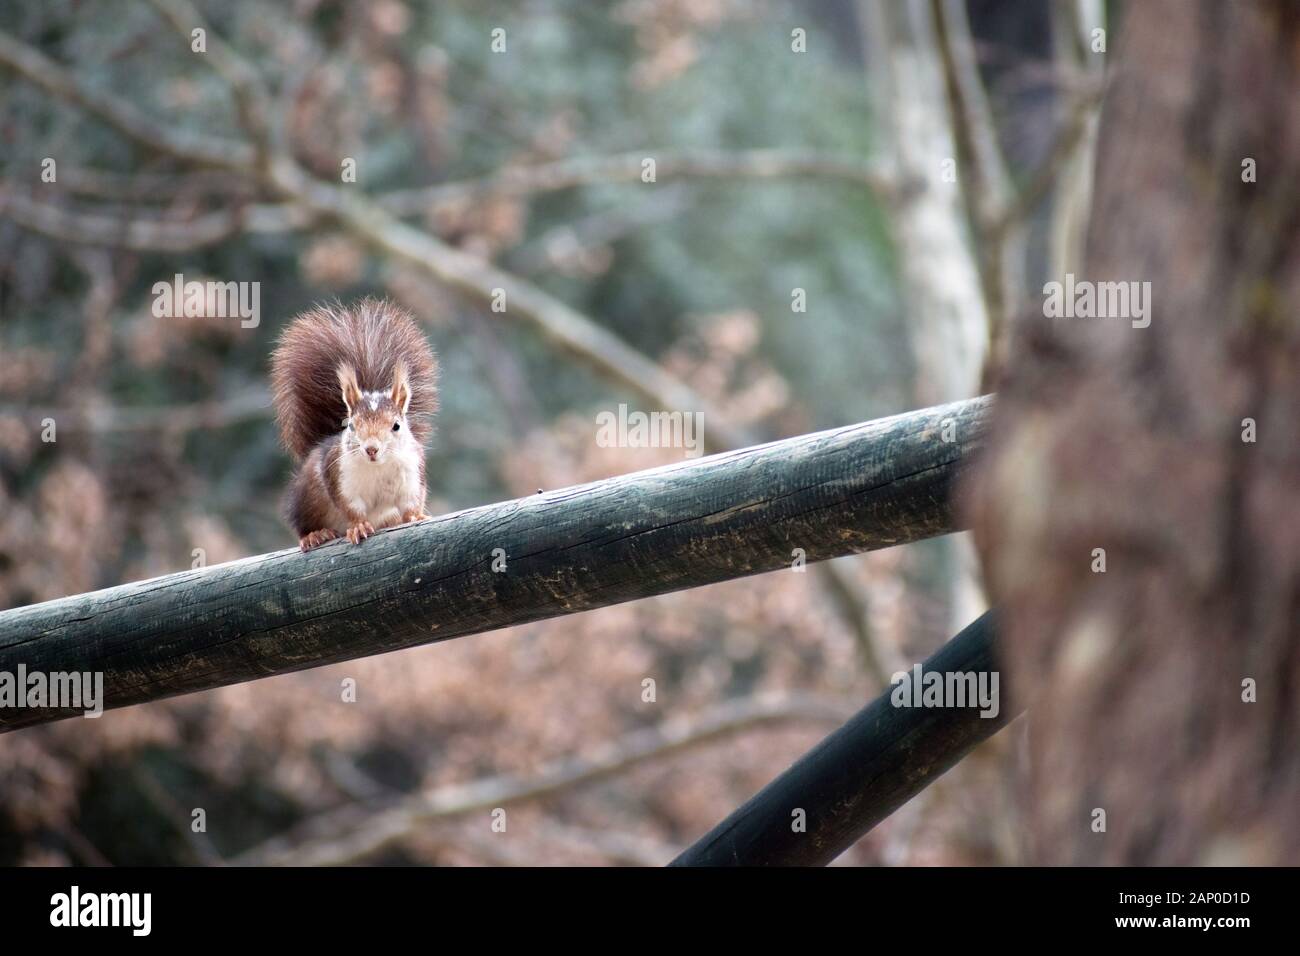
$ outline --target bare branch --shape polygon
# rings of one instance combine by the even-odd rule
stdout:
[[[146,764],[138,763],[133,768],[132,775],[139,789],[148,800],[152,802],[160,813],[189,847],[198,863],[208,866],[221,866],[224,862],[220,853],[205,832],[193,830],[190,812],[179,805]]]
[[[127,174],[87,167],[71,166],[61,161],[58,168],[58,185],[80,195],[113,202],[145,202],[172,201],[181,196],[210,194],[251,199],[247,182],[242,176],[227,170],[201,170],[186,172],[157,172],[143,171]]]
[[[195,27],[204,27],[206,32],[204,60],[227,84],[234,100],[239,124],[253,144],[256,164],[263,168],[269,160],[272,146],[272,132],[270,122],[270,100],[259,72],[216,33],[206,28],[201,14],[186,0],[150,0],[151,4],[182,38],[188,41]]]
[[[661,408],[701,411],[711,423],[709,448],[739,447],[752,443],[750,434],[723,426],[723,416],[711,414],[706,402],[686,385],[613,334],[533,284],[513,276],[487,262],[445,244],[433,236],[401,221],[359,192],[323,182],[308,175],[287,154],[277,153],[266,168],[255,166],[251,148],[231,145],[219,164],[236,167],[312,213],[328,217],[394,258],[414,265],[445,284],[480,301],[493,302],[504,296],[505,315],[532,323],[550,342]],[[94,94],[63,68],[0,31],[0,61],[54,94],[78,104],[118,127],[138,141],[197,162],[216,163],[207,150],[176,142],[169,132],[156,127],[123,103]]]
[[[538,840],[581,856],[600,855],[609,862],[650,867],[663,866],[673,859],[682,849],[636,834],[574,826],[557,821],[533,819],[529,822],[524,840],[506,840],[484,828],[436,826],[411,833],[409,842],[413,850],[422,851],[427,848],[469,850],[495,863],[507,865],[535,865]],[[322,768],[348,799],[375,807],[401,795],[377,781],[343,754],[329,748],[322,756]]]
[[[77,208],[34,201],[10,187],[0,188],[0,216],[6,216],[25,228],[62,242],[141,251],[186,252],[217,245],[241,234],[279,232],[308,225],[310,218],[295,207],[263,204],[248,206],[233,205],[229,208],[200,214],[187,219],[172,218],[153,212],[147,214],[125,213],[115,208],[110,215],[97,208]]]
[[[167,219],[155,216],[107,216],[96,212],[76,211],[63,206],[34,201],[16,193],[12,186],[0,190],[0,214],[33,231],[63,242],[120,248],[136,251],[186,252],[223,242],[242,231],[242,216],[239,209],[208,213],[187,220]]]
[[[1001,148],[991,106],[980,76],[964,0],[943,0],[937,6],[937,25],[940,31],[940,48],[953,109],[954,129],[974,172],[974,189],[965,191],[972,203],[977,221],[982,224],[1007,202],[1011,189],[1010,173]]]
[[[876,165],[849,157],[839,157],[818,152],[769,149],[745,151],[649,150],[614,155],[574,157],[541,164],[506,167],[486,177],[387,193],[381,198],[386,208],[401,216],[416,216],[440,205],[493,195],[520,196],[604,183],[641,183],[645,160],[654,159],[656,182],[644,184],[652,189],[661,179],[693,178],[742,179],[781,179],[802,178],[838,180],[863,186],[887,199],[895,194],[894,182]]]
[[[1027,218],[1051,190],[1063,168],[1067,165],[1084,140],[1100,102],[1101,92],[1095,85],[1090,91],[1078,95],[1073,102],[1066,120],[1057,134],[1050,154],[1026,184],[1004,209],[992,217],[986,225],[989,235],[1000,235]]]
[[[84,409],[0,406],[0,416],[11,416],[25,420],[52,418],[60,429],[75,433],[143,432],[151,433],[220,428],[270,415],[270,393],[265,389],[249,389],[223,401],[140,408],[103,405],[90,406]]]
[[[194,134],[179,133],[152,120],[127,101],[92,88],[81,82],[75,75],[34,48],[0,30],[0,64],[54,96],[80,107],[129,139],[146,148],[203,166],[237,170],[247,169],[253,158],[253,151],[245,144]]]
[[[896,648],[883,646],[870,626],[869,617],[869,601],[866,591],[847,569],[832,563],[824,563],[817,566],[819,584],[824,588],[833,606],[848,627],[857,646],[860,665],[879,690],[889,686],[888,675],[903,669],[906,665]]]
[[[320,815],[289,834],[274,839],[237,857],[235,865],[341,866],[365,858],[437,820],[548,797],[607,778],[653,760],[660,759],[765,724],[803,720],[840,723],[852,712],[852,705],[810,696],[757,697],[729,701],[692,718],[671,718],[659,726],[634,732],[621,739],[604,745],[588,756],[557,760],[526,781],[513,775],[494,776],[465,784],[444,787],[408,797],[384,809],[352,805]]]
[[[620,204],[617,208],[604,209],[578,221],[555,226],[511,253],[510,261],[513,271],[524,274],[540,273],[548,269],[570,270],[590,256],[591,252],[611,244],[628,235],[640,232],[651,226],[672,220],[688,208],[690,190],[682,184],[674,184],[654,197],[646,197],[636,205]]]
[[[412,189],[395,190],[377,195],[372,201],[394,215],[409,219],[478,199],[501,195],[520,197],[580,186],[617,182],[640,183],[640,158],[629,155],[604,157],[584,157],[547,164],[511,167],[487,177]],[[885,176],[868,163],[813,153],[799,154],[773,150],[685,154],[666,153],[658,166],[657,177],[665,180],[771,178],[817,178],[866,185],[887,201],[899,197]],[[187,186],[187,177],[170,174],[147,175],[144,180],[93,170],[75,170],[66,182],[75,191],[103,198],[141,198],[172,194]],[[261,204],[249,207],[250,221],[258,232],[285,232],[306,228],[316,219],[289,204]],[[237,191],[241,182],[213,178],[207,184]]]
[[[1055,172],[1048,243],[1048,274],[1059,276],[1082,268],[1088,225],[1091,218],[1095,160],[1102,103],[1098,94],[1106,85],[1104,59],[1091,52],[1092,30],[1105,24],[1105,0],[1059,0],[1051,7],[1053,60],[1057,72],[1063,75],[1081,75],[1088,78],[1087,94],[1096,97],[1085,119],[1073,114],[1079,107],[1076,96],[1058,96],[1055,111],[1062,129],[1070,130],[1070,122],[1080,122],[1079,128],[1072,131],[1073,144],[1068,156],[1051,160],[1046,168]]]
[[[1025,287],[1026,234],[1021,222],[995,233],[990,227],[991,221],[1010,204],[1013,190],[1010,172],[999,141],[996,124],[980,72],[964,0],[944,0],[936,5],[939,51],[951,105],[952,126],[964,159],[973,172],[972,180],[961,193],[979,240],[974,251],[987,318],[988,348],[983,365],[986,376],[1004,329],[1017,309]]]

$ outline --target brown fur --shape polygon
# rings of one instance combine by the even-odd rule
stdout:
[[[427,341],[410,315],[387,301],[368,298],[348,308],[337,305],[318,306],[295,319],[282,336],[271,360],[271,380],[276,417],[283,443],[296,460],[303,460],[322,440],[338,435],[348,414],[340,389],[339,366],[351,365],[359,391],[390,391],[398,366],[404,363],[410,403],[406,413],[413,432],[422,445],[427,442],[430,420],[437,407],[437,361]]]
[[[340,491],[341,436],[349,420],[358,441],[387,432],[400,419],[423,449],[431,428],[430,419],[437,406],[435,356],[421,332],[407,313],[384,301],[366,299],[352,307],[324,306],[302,314],[289,325],[271,359],[271,378],[277,421],[285,447],[301,462],[284,499],[284,517],[297,534],[304,551],[344,534],[337,515],[344,514],[347,538],[355,544],[375,530],[364,514],[354,514],[344,505]],[[426,519],[422,508],[401,514],[402,522]],[[422,454],[418,461],[420,497],[423,497],[424,463]],[[380,392],[381,397],[362,400],[365,392]]]
[[[319,444],[308,456],[294,476],[284,500],[284,516],[287,522],[301,537],[328,526],[328,517],[333,500],[337,498],[337,460],[339,449],[336,437]]]

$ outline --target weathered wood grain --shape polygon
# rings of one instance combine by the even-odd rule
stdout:
[[[999,680],[1000,709],[996,716],[982,717],[975,708],[937,707],[895,707],[887,690],[674,860],[672,866],[788,866],[828,864],[882,820],[948,770],[980,742],[995,734],[1024,708],[1009,695],[1005,680]],[[994,611],[981,616],[922,664],[925,672],[997,672]],[[792,813],[803,809],[807,829],[795,830]]]
[[[956,530],[949,492],[959,467],[981,440],[991,400],[983,397],[459,512],[377,534],[356,547],[339,541],[305,554],[292,549],[0,613],[0,671],[103,671],[106,709],[361,657],[787,567],[796,548],[812,562],[914,541]],[[0,732],[75,715],[80,711],[52,708],[1,708]],[[505,571],[491,569],[496,548],[505,550]]]

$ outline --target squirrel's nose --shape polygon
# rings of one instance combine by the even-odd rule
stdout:
[[[378,446],[367,445],[365,448],[366,453],[371,461],[376,460],[379,450]]]

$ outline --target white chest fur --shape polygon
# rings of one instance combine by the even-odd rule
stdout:
[[[377,528],[400,523],[403,512],[422,510],[423,505],[419,472],[419,448],[408,445],[390,450],[382,462],[372,462],[362,457],[344,457],[339,472],[339,489],[341,496],[353,510],[364,515],[367,521]]]

